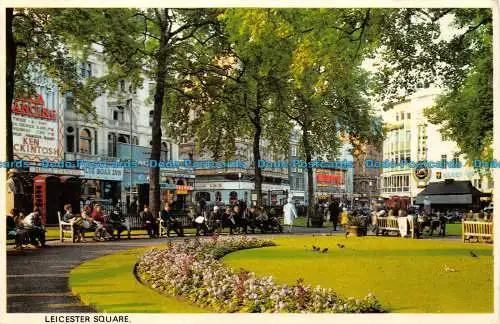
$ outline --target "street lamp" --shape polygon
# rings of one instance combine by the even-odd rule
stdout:
[[[130,147],[130,170],[129,174],[130,176],[129,193],[130,198],[129,200],[131,206],[133,194],[132,184],[133,186],[133,170],[132,165],[133,151],[132,142],[133,134],[132,115],[133,111],[131,110],[133,109],[132,102],[132,98],[131,98],[127,100],[127,105],[129,109],[130,107],[130,137],[129,141]],[[136,211],[131,211],[134,212]]]
[[[373,182],[370,179],[369,184],[369,207],[371,211],[372,208],[372,203],[371,194]]]
[[[242,174],[240,171],[238,174],[239,181],[238,179],[238,194],[242,193],[240,192],[241,190],[241,180]]]

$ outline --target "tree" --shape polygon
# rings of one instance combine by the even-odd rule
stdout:
[[[410,94],[419,89],[435,85],[442,87],[443,93],[437,100],[435,106],[426,111],[429,121],[441,126],[441,133],[451,140],[455,141],[468,160],[492,158],[493,104],[492,75],[492,9],[455,9],[402,9],[390,12],[386,19],[392,23],[384,26],[385,31],[381,40],[379,52],[382,63],[378,74],[379,86],[378,91],[385,99],[398,101],[398,97]],[[451,28],[444,28],[448,22]]]
[[[179,83],[178,74],[191,59],[190,52],[192,48],[193,41],[208,47],[214,42],[214,35],[218,34],[217,9],[76,9],[78,16],[75,23],[68,26],[68,33],[74,35],[85,31],[84,35],[74,40],[79,49],[85,48],[90,52],[92,43],[100,45],[104,48],[104,55],[110,71],[118,71],[132,80],[134,86],[139,86],[144,77],[155,81],[153,99],[153,115],[151,160],[160,160],[163,112],[170,108],[164,105],[170,101],[172,91],[178,91],[183,85]],[[159,212],[160,203],[159,168],[150,168],[150,179],[149,204],[153,213]]]
[[[184,78],[195,78],[194,85],[195,90],[190,92],[190,100],[184,102],[184,107],[188,106],[199,113],[199,118],[190,123],[192,134],[196,137],[201,148],[208,149],[214,153],[214,158],[219,158],[222,151],[226,157],[234,155],[235,139],[249,140],[252,144],[255,187],[258,205],[262,204],[262,169],[257,165],[261,157],[261,140],[268,140],[272,151],[277,154],[288,154],[288,143],[291,126],[286,118],[277,107],[280,103],[278,99],[278,93],[274,87],[275,80],[285,76],[291,56],[283,51],[286,41],[275,34],[275,28],[279,23],[273,9],[227,9],[217,17],[223,26],[219,39],[220,43],[215,52],[201,51],[197,52],[197,57],[212,56],[215,60],[207,58],[199,61],[205,61],[205,65],[194,67],[186,72]],[[186,98],[186,93],[178,95],[182,98]],[[184,108],[178,109],[185,114]]]
[[[342,135],[348,138],[354,146],[354,151],[367,141],[381,141],[381,135],[373,126],[373,116],[368,100],[370,86],[368,73],[359,68],[363,60],[372,49],[378,37],[374,30],[379,27],[380,14],[374,14],[370,21],[370,9],[308,9],[299,11],[285,10],[278,12],[287,23],[287,34],[282,36],[289,41],[292,59],[288,68],[288,76],[277,83],[276,88],[280,90],[281,102],[287,103],[282,107],[284,113],[302,129],[302,145],[308,167],[308,224],[313,211],[314,194],[313,179],[314,158],[337,157]]]
[[[63,37],[66,26],[72,24],[75,17],[69,14],[53,19],[60,13],[60,9],[22,9],[6,8],[6,57],[7,85],[6,89],[7,99],[6,119],[7,123],[7,139],[6,156],[7,160],[13,160],[13,147],[11,113],[11,108],[15,95],[33,94],[35,90],[33,79],[34,70],[41,70],[47,76],[53,79],[58,86],[61,93],[72,91],[78,113],[95,117],[95,112],[92,106],[92,101],[106,89],[106,78],[91,78],[84,81],[78,73],[76,57],[64,45],[67,40]]]

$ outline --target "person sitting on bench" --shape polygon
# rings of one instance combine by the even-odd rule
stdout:
[[[22,250],[27,236],[27,231],[23,229],[20,223],[20,212],[14,208],[7,216],[7,239],[15,238],[16,247],[14,248]]]
[[[115,229],[117,233],[116,237],[119,241],[120,237],[120,236],[123,231],[127,230],[127,226],[126,228],[125,223],[126,222],[122,212],[118,204],[110,214],[109,217],[108,224],[112,237],[112,239],[115,239],[115,233],[114,235]]]
[[[41,247],[46,246],[45,233],[46,231],[44,226],[43,226],[39,208],[35,207],[32,213],[26,216],[23,221],[23,227],[28,230],[28,234],[30,238],[31,244],[35,246],[41,245]]]
[[[151,212],[149,210],[148,205],[144,205],[144,210],[140,213],[140,217],[143,221],[145,224],[147,231],[148,235],[152,238],[158,238],[159,236],[159,230],[158,225],[155,218]]]
[[[66,212],[64,216],[63,217],[63,221],[71,223],[73,226],[73,241],[81,242],[85,232],[85,230],[83,227],[83,218],[79,215],[74,215],[72,212],[72,206],[71,204],[67,204],[63,207]]]
[[[170,235],[170,231],[172,230],[180,237],[184,236],[183,229],[180,221],[173,217],[172,213],[172,209],[169,204],[165,204],[164,209],[161,213],[161,218],[163,221],[164,226],[166,229],[166,234],[168,238]]]

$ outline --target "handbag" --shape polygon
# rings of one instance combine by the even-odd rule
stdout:
[[[79,217],[75,217],[72,223],[73,223],[73,225],[81,227],[83,222],[83,218]]]
[[[83,228],[88,229],[91,227],[91,222],[87,221],[88,220],[83,220],[82,222]]]

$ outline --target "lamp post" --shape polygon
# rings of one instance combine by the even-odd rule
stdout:
[[[133,150],[132,143],[133,133],[132,116],[133,110],[132,112],[133,107],[132,102],[132,98],[131,98],[127,100],[127,105],[130,111],[130,137],[129,141],[130,147],[130,171],[129,173],[130,177],[129,192],[130,200],[129,198],[130,204],[130,206],[132,202],[133,192],[132,185],[133,187],[133,170],[132,166]],[[131,211],[134,212],[136,211]]]
[[[241,180],[242,174],[240,171],[238,174],[238,180],[239,178],[238,183],[238,194],[240,193],[241,189]]]
[[[370,179],[369,184],[369,207],[371,211],[372,208],[372,203],[371,194],[373,182]]]

